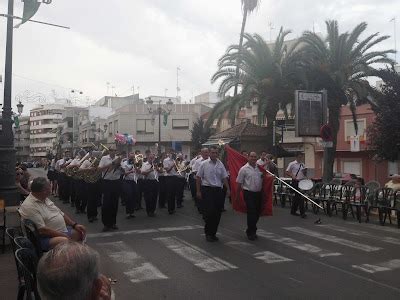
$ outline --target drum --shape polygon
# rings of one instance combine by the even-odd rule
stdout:
[[[314,184],[313,185],[313,181],[309,179],[303,179],[299,181],[298,185],[299,189],[300,189],[304,191],[308,191],[312,189]]]

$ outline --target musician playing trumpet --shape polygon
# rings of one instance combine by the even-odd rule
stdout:
[[[175,159],[176,159],[176,155],[173,149],[170,149],[170,151],[167,158],[164,159],[163,164],[165,171],[166,190],[167,198],[168,210],[169,214],[174,214],[175,212],[175,201],[177,193],[177,173]]]
[[[126,218],[128,219],[135,218],[134,213],[136,202],[136,198],[137,180],[138,172],[135,166],[135,153],[131,152],[129,155],[128,159],[122,162],[121,165],[124,171],[124,174],[122,184],[123,194],[122,196],[125,203],[126,213]]]
[[[81,209],[80,208],[81,202],[79,190],[82,187],[80,183],[80,180],[74,176],[71,176],[70,180],[71,200],[71,206],[76,208],[75,213],[77,214],[81,213]],[[67,167],[67,171],[69,169],[75,168],[79,169],[82,160],[86,154],[85,150],[81,149],[77,154],[75,157]]]
[[[299,181],[306,178],[307,174],[307,169],[304,163],[304,155],[299,151],[296,156],[296,160],[289,163],[289,164],[286,170],[286,175],[292,178],[292,187],[298,190]],[[299,208],[301,217],[306,219],[304,199],[300,194],[296,192],[293,199],[291,209],[291,214],[295,216],[299,216],[297,209]]]
[[[156,166],[154,165],[154,161],[155,157],[153,153],[149,153],[147,156],[147,161],[143,163],[140,172],[143,177],[144,197],[146,205],[146,212],[149,217],[155,217],[155,211],[157,202],[158,190],[158,186]]]

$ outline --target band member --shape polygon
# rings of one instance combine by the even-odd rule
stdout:
[[[171,149],[169,154],[167,158],[165,158],[163,162],[163,166],[165,170],[166,190],[167,198],[168,210],[169,214],[174,214],[175,212],[175,203],[177,187],[177,179],[176,175],[177,175],[175,160],[175,154],[173,149]]]
[[[143,177],[144,189],[144,195],[146,206],[146,212],[149,217],[155,217],[155,211],[157,203],[158,187],[157,176],[154,164],[154,154],[149,153],[147,157],[147,161],[143,163],[140,172]]]
[[[290,162],[286,170],[286,174],[292,178],[292,186],[296,189],[298,189],[298,184],[300,180],[306,178],[307,174],[307,169],[303,163],[304,159],[303,153],[297,153],[295,161]],[[292,202],[291,213],[292,215],[299,216],[297,209],[299,208],[301,217],[306,219],[304,200],[299,193],[295,192],[294,197]]]
[[[143,177],[140,173],[140,168],[137,168],[137,176],[136,195],[136,205],[135,209],[138,210],[142,209],[142,205],[143,187]],[[141,151],[139,150],[135,150],[135,156],[137,156],[141,155]]]
[[[89,158],[82,162],[80,166],[78,171],[78,175],[79,179],[78,178],[77,185],[78,186],[77,193],[76,210],[80,213],[86,213],[86,208],[88,203],[89,193],[89,184],[84,181],[83,176],[79,176],[80,175],[84,173],[91,165]]]
[[[184,189],[186,184],[186,171],[182,171],[184,172],[177,172],[176,179],[176,184],[177,188],[176,193],[177,208],[182,208],[183,206]],[[176,164],[183,169],[184,167],[185,169],[186,164],[185,159],[184,161],[183,156],[180,152],[180,154],[178,154]]]
[[[72,176],[70,177],[69,178],[70,182],[71,198],[71,206],[75,206],[76,211],[74,212],[78,214],[81,213],[80,208],[79,209],[81,200],[79,199],[79,195],[80,195],[78,190],[82,187],[78,178]],[[77,154],[76,156],[67,167],[67,169],[70,169],[74,167],[80,167],[80,162],[82,158],[86,155],[86,151],[82,150],[80,150]]]
[[[126,214],[126,219],[134,218],[134,212],[136,203],[135,202],[136,194],[136,190],[137,172],[135,168],[135,155],[133,152],[129,154],[129,158],[121,163],[121,165],[124,171],[123,181],[122,182],[122,186],[123,194],[121,195],[125,204]]]
[[[199,152],[190,162],[191,172],[189,176],[189,185],[191,193],[192,198],[195,202],[196,196],[196,180],[195,176],[196,176],[195,172],[193,171],[193,167],[197,159],[201,158],[201,152]]]
[[[65,173],[66,167],[72,160],[71,159],[71,154],[68,150],[64,152],[64,157],[57,161],[56,164],[56,170],[58,171],[59,175],[58,182],[59,180],[59,192],[60,198],[65,204],[70,202],[70,180],[66,175]]]
[[[225,186],[227,190],[227,194],[229,197],[228,175],[223,163],[218,158],[218,149],[214,146],[210,148],[210,158],[201,163],[196,178],[197,197],[201,202],[203,217],[205,221],[205,227],[204,229],[207,241],[210,242],[218,241],[216,234],[220,220],[222,211],[224,204],[224,197],[223,186]]]
[[[194,180],[196,180],[196,175],[203,161],[207,160],[209,157],[209,149],[207,148],[202,148],[200,153],[201,153],[200,157],[195,161],[192,167],[192,172],[194,175]],[[199,212],[200,214],[201,212],[201,206],[200,199],[197,198],[197,196],[195,198],[195,204]],[[196,196],[197,194],[197,188],[195,183],[195,188]]]
[[[91,223],[98,220],[97,215],[98,217],[98,214],[97,207],[102,206],[98,204],[100,203],[101,205],[102,191],[102,187],[101,180],[97,180],[96,182],[86,182],[88,191],[87,212],[88,221]],[[96,152],[96,154],[93,150],[92,155],[92,161],[87,169],[87,170],[96,171],[97,167],[93,165],[95,163],[95,159],[97,163],[101,158],[101,152]]]
[[[262,211],[262,192],[261,194],[262,186],[263,174],[257,165],[257,154],[254,152],[250,152],[248,160],[248,163],[243,166],[239,171],[236,181],[238,183],[237,188],[237,201],[240,201],[240,194],[242,190],[243,192],[244,200],[246,204],[247,208],[247,228],[246,232],[248,239],[254,241],[257,237],[256,233],[257,229],[256,226]]]
[[[118,209],[118,203],[120,191],[120,175],[121,177],[120,159],[115,156],[115,149],[109,149],[109,155],[103,156],[100,161],[98,169],[102,171],[102,178],[103,192],[102,215],[102,221],[104,226],[103,231],[104,232],[112,230],[117,230],[118,228],[116,224],[116,217]]]
[[[163,154],[158,158],[157,162],[157,166],[159,185],[159,190],[158,194],[159,194],[158,202],[159,208],[165,208],[166,206],[166,201],[167,191],[166,180],[165,171],[163,167],[163,162],[166,157],[165,153],[161,153]]]
[[[264,150],[263,152],[262,150],[260,158],[257,161],[257,165],[265,169],[266,169],[267,165],[268,161],[267,163],[267,157],[266,159],[267,154]]]

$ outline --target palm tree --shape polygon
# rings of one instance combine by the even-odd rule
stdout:
[[[244,34],[248,15],[258,8],[261,2],[261,0],[241,0],[241,5],[243,12],[243,16],[241,30],[240,34],[239,47],[240,51],[242,49],[243,43]],[[238,57],[236,69],[236,75],[239,76],[239,69],[241,62],[240,57]],[[234,91],[234,96],[236,96],[237,95],[238,85],[236,85]]]
[[[266,116],[267,120],[267,129],[272,131],[272,125],[280,106],[284,108],[286,104],[292,101],[295,88],[301,80],[298,75],[297,53],[292,51],[292,48],[288,49],[284,42],[286,37],[291,31],[285,31],[281,28],[274,45],[268,45],[266,41],[258,34],[253,35],[245,34],[244,37],[245,42],[242,49],[237,45],[230,46],[219,61],[219,67],[217,71],[211,79],[212,83],[220,81],[218,92],[222,96],[226,95],[234,86],[241,85],[242,89],[241,93],[236,96],[226,98],[215,106],[211,113],[207,124],[209,125],[216,119],[220,119],[225,113],[233,122],[237,114],[240,109],[253,103],[257,103],[258,117],[258,123],[261,124]],[[241,56],[241,63],[238,77],[236,74],[236,62]]]
[[[332,20],[326,21],[327,31],[327,35],[325,39],[310,31],[305,32],[299,40],[297,47],[302,58],[302,63],[304,70],[307,74],[310,87],[314,90],[326,89],[328,93],[329,124],[333,132],[333,147],[324,149],[324,165],[323,176],[325,181],[329,181],[333,175],[333,167],[337,142],[337,134],[339,130],[339,124],[340,110],[342,105],[349,105],[353,113],[353,119],[356,120],[355,109],[358,102],[366,98],[373,91],[367,79],[375,70],[373,66],[376,64],[393,64],[394,62],[388,58],[388,54],[395,52],[391,50],[377,51],[379,50],[370,50],[376,45],[389,38],[389,36],[381,36],[377,33],[371,35],[364,39],[360,39],[361,34],[366,30],[367,26],[365,22],[359,24],[350,32],[345,32],[340,34],[337,21]],[[355,128],[357,132],[357,125],[355,121]]]
[[[213,130],[209,127],[205,127],[205,123],[203,119],[199,118],[193,125],[193,129],[191,131],[190,129],[191,135],[191,139],[193,150],[196,153],[200,150],[203,143],[205,143],[212,134]]]

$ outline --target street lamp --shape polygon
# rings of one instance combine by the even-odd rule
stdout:
[[[161,155],[161,115],[162,115],[166,118],[169,116],[173,108],[173,104],[174,104],[171,99],[168,100],[166,104],[166,108],[163,108],[161,104],[161,100],[157,101],[158,103],[156,109],[153,109],[152,104],[153,106],[154,101],[150,98],[146,101],[148,111],[152,116],[152,120],[154,121],[157,114],[158,116],[158,144],[157,148],[158,156],[159,158]]]
[[[19,115],[21,115],[22,114],[24,105],[21,103],[21,101],[19,101],[19,103],[17,105],[17,110]]]

